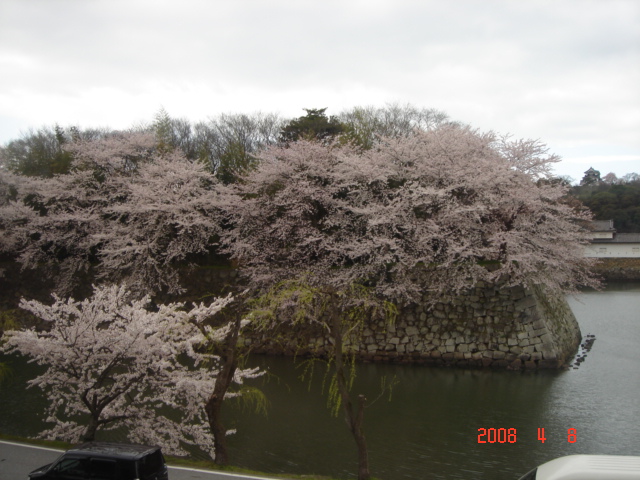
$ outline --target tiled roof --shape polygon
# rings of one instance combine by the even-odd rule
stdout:
[[[640,233],[616,233],[614,238],[608,239],[593,239],[591,243],[640,243]]]

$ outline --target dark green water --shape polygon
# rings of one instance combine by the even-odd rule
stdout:
[[[397,380],[391,399],[381,398],[367,408],[365,422],[373,476],[384,479],[516,479],[535,465],[563,455],[578,453],[640,455],[640,283],[614,285],[602,292],[589,292],[569,301],[580,324],[583,335],[594,334],[597,339],[580,368],[554,372],[507,372],[382,365],[360,365],[354,391],[375,398],[379,389],[381,376]],[[301,370],[288,358],[256,357],[251,360],[269,370],[270,380],[258,382],[270,401],[269,416],[229,410],[228,428],[237,428],[238,433],[230,438],[232,463],[267,472],[316,473],[342,478],[354,478],[356,453],[355,447],[342,418],[333,418],[327,409],[320,375],[310,384],[298,379]],[[16,373],[14,381],[0,387],[0,432],[19,435],[33,435],[42,427],[38,413],[46,400],[35,391],[24,392],[23,381]],[[515,443],[478,443],[478,428],[516,429]],[[575,429],[575,443],[568,442],[568,429]],[[538,428],[544,428],[546,442],[538,441]]]

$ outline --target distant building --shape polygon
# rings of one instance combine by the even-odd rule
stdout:
[[[586,247],[585,252],[585,257],[608,258],[640,258],[640,233],[617,233],[613,224],[613,220],[593,221],[593,230],[591,233],[591,244]]]
[[[580,183],[581,186],[588,185],[599,185],[602,181],[600,176],[600,172],[592,167],[590,167],[585,173],[583,178]]]

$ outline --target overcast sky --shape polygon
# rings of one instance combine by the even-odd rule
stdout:
[[[555,172],[579,180],[590,165],[606,174],[640,173],[640,0],[231,0],[0,0],[0,145],[18,137],[29,129],[50,125],[123,128],[151,120],[162,106],[172,117],[183,117],[195,122],[223,113],[276,112],[287,118],[304,115],[303,108],[327,108],[330,115],[351,107],[398,103],[442,110],[455,120],[519,138],[538,138],[564,159]]]

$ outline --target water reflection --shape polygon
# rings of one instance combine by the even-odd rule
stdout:
[[[373,400],[379,391],[380,377],[397,378],[391,401],[385,397],[370,405],[366,412],[365,429],[370,449],[371,469],[375,477],[386,479],[515,479],[534,466],[556,457],[575,453],[630,454],[639,455],[640,419],[640,348],[640,283],[613,286],[603,292],[589,292],[570,302],[584,334],[596,334],[596,340],[584,363],[576,370],[545,372],[508,372],[380,365],[360,365],[355,390]],[[326,407],[326,397],[322,395],[322,375],[317,375],[311,383],[299,379],[301,372],[287,357],[255,357],[251,361],[270,370],[271,381],[257,380],[272,404],[266,417],[236,410],[227,410],[227,426],[239,430],[230,440],[232,461],[241,466],[267,472],[329,475],[340,478],[352,478],[356,468],[355,447],[342,418],[332,418]],[[33,435],[42,428],[38,415],[47,399],[34,390],[25,391],[17,374],[14,382],[0,387],[0,432],[17,435]],[[478,428],[516,428],[516,443],[478,443]],[[34,376],[22,358],[14,363],[17,373]],[[569,427],[576,430],[576,443],[570,443],[567,436]],[[544,428],[545,442],[538,441],[538,428]]]
[[[611,286],[605,292],[590,292],[569,301],[580,323],[583,334],[595,334],[597,339],[585,362],[576,370],[545,372],[506,372],[379,365],[364,365],[359,368],[356,390],[374,398],[380,376],[396,377],[398,381],[391,402],[379,401],[367,410],[366,424],[373,474],[385,479],[456,479],[461,478],[514,479],[533,466],[559,456],[577,453],[638,454],[640,396],[640,353],[636,346],[640,340],[640,283]],[[295,472],[338,475],[355,471],[355,449],[342,422],[317,409],[322,403],[319,385],[314,384],[310,393],[296,378],[297,372],[288,360],[279,358],[257,359],[287,383],[301,386],[287,398],[286,388],[268,390],[273,406],[268,421],[249,432],[257,422],[246,418],[246,425],[238,425],[240,434],[233,440],[236,455],[243,456],[245,465],[277,472],[287,472],[286,465],[295,466]],[[482,428],[517,428],[517,443],[478,444],[478,430]],[[276,455],[271,455],[273,442],[286,441],[287,437],[295,438],[295,445],[280,446]],[[292,417],[287,416],[292,402],[309,414]],[[569,443],[568,432],[573,427],[577,435],[575,443]],[[545,443],[538,440],[538,428],[544,428]],[[262,428],[270,430],[271,434],[262,435]]]

